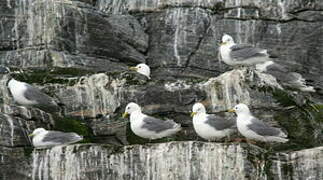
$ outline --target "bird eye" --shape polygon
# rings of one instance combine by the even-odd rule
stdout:
[[[127,107],[127,109],[130,109],[130,107]]]
[[[138,67],[141,68],[141,66]]]

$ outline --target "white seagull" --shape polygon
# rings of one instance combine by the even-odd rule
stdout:
[[[243,104],[237,104],[233,109],[227,110],[230,112],[235,112],[237,115],[237,127],[239,132],[248,139],[259,141],[268,142],[279,142],[284,143],[288,141],[287,136],[287,135],[280,130],[281,129],[271,127],[258,119],[252,115],[247,105]]]
[[[227,64],[231,66],[250,66],[270,60],[269,53],[268,55],[267,50],[259,48],[253,47],[252,45],[248,44],[236,44],[231,36],[224,34],[222,38],[222,43],[221,43],[219,48],[220,58]]]
[[[309,85],[302,75],[296,72],[291,72],[286,68],[272,61],[268,61],[262,64],[258,64],[257,63],[256,68],[258,71],[270,74],[276,78],[283,86],[288,88],[293,89],[299,90],[303,92],[314,92],[316,91],[314,87]]]
[[[222,117],[218,116],[214,114],[207,114],[204,105],[200,103],[193,104],[193,108],[191,116],[193,117],[193,126],[197,134],[204,139],[211,141],[221,139],[225,137],[230,137],[230,135],[234,133],[236,128],[235,127],[236,123],[234,119],[225,119]]]
[[[150,76],[150,67],[147,65],[143,63],[141,63],[134,67],[129,67],[129,70],[132,70],[137,72],[145,76],[149,79],[151,79]]]
[[[53,98],[42,92],[38,89],[27,83],[18,81],[12,78],[8,83],[8,87],[15,101],[19,104],[23,106],[34,106],[45,111],[50,111],[55,112],[59,111],[60,108],[59,108],[57,103],[55,102]]]
[[[181,130],[181,125],[176,123],[172,120],[168,120],[164,121],[147,115],[142,113],[140,106],[137,104],[132,102],[127,105],[124,113],[123,116],[125,119],[130,113],[130,125],[131,129],[134,133],[135,134],[140,137],[150,139],[150,140],[157,139],[173,135],[174,134]]]
[[[33,133],[28,136],[33,136],[32,142],[34,147],[38,149],[47,148],[54,147],[52,146],[66,145],[70,144],[83,140],[83,137],[77,134],[72,132],[70,133],[66,133],[58,131],[48,131],[43,128],[38,128],[34,130]]]

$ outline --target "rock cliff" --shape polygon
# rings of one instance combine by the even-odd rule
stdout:
[[[33,84],[65,105],[60,115],[47,113],[35,108],[25,108],[15,104],[7,88],[8,74],[0,75],[0,160],[0,178],[9,180],[20,179],[203,179],[322,179],[323,105],[323,14],[323,2],[316,0],[306,1],[300,0],[144,0],[0,0],[0,64],[10,67],[15,78]],[[222,111],[240,102],[250,105],[255,115],[271,125],[280,127],[289,134],[290,141],[286,144],[252,146],[244,144],[230,144],[200,142],[193,130],[189,113],[195,101],[201,101],[207,105],[208,112],[229,115]],[[300,73],[316,89],[316,93],[306,93],[284,88],[272,75],[244,68],[233,70],[218,59],[217,47],[223,33],[229,33],[239,43],[250,43],[268,50],[278,56],[277,63],[291,71]],[[164,139],[152,144],[134,135],[130,130],[128,121],[120,117],[128,101],[135,101],[143,107],[144,112],[156,116],[174,119],[183,126],[183,131],[170,139]],[[27,135],[38,126],[64,131],[73,131],[86,136],[84,143],[96,143],[58,147],[46,150],[33,150]],[[147,80],[144,76],[128,71],[128,66],[146,62],[152,69],[152,80]]]

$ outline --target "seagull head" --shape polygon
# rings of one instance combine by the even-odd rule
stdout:
[[[206,110],[203,104],[201,103],[195,103],[193,106],[192,110],[191,117],[194,117],[196,114],[201,113],[206,113]]]
[[[32,134],[29,134],[29,136],[33,136],[41,134],[42,133],[47,131],[43,128],[38,128],[34,130]]]
[[[131,67],[128,69],[133,70],[139,73],[144,75],[150,79],[150,67],[147,65],[143,63],[141,63],[134,67]]]
[[[236,105],[233,109],[228,110],[228,112],[235,112],[237,115],[242,114],[250,114],[250,111],[247,105],[241,103],[241,104]]]
[[[230,45],[235,44],[235,43],[233,39],[230,35],[226,34],[225,33],[222,37],[222,42],[220,43],[221,47],[223,45]]]
[[[141,111],[141,109],[139,105],[133,102],[132,102],[128,103],[128,104],[125,109],[125,111],[122,116],[124,118],[125,118],[130,114],[136,111]]]

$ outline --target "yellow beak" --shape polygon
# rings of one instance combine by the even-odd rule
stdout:
[[[122,116],[123,118],[127,118],[128,115],[130,115],[126,112],[124,112]]]
[[[34,136],[34,134],[30,134],[28,135],[29,137]]]
[[[221,46],[227,44],[226,42],[221,42],[219,45]]]
[[[194,117],[197,113],[196,112],[192,112],[191,115],[191,117]]]
[[[136,67],[129,67],[129,70],[138,71],[138,68]]]
[[[237,112],[233,109],[229,109],[228,112]]]

